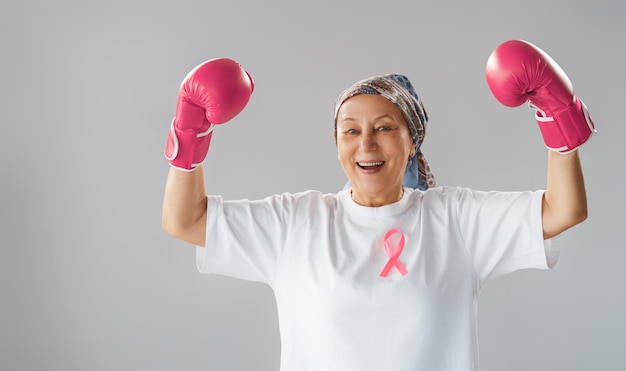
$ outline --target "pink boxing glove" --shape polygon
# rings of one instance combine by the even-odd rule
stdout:
[[[520,40],[509,40],[499,45],[492,53],[487,61],[486,72],[487,83],[494,97],[501,103],[510,107],[516,107],[528,101],[531,108],[536,110],[535,117],[548,149],[561,153],[568,153],[574,151],[588,140],[595,132],[595,127],[586,107],[580,99],[574,95],[572,83],[564,72],[554,60],[542,50],[528,42]]]
[[[175,117],[172,122],[165,149],[165,155],[172,166],[184,171],[193,171],[203,162],[208,152],[214,125],[225,123],[235,117],[247,105],[254,88],[253,78],[235,61],[225,58],[219,58],[206,61],[190,71],[181,84],[179,91]]]

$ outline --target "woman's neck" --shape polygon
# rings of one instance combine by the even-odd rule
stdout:
[[[400,187],[398,191],[391,192],[381,195],[382,194],[369,195],[365,193],[356,191],[353,188],[351,191],[351,197],[354,202],[362,206],[371,207],[378,207],[387,205],[395,203],[401,200],[404,194],[404,188]]]

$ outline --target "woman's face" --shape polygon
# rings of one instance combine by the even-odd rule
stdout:
[[[344,102],[338,111],[337,120],[337,136],[338,158],[348,178],[352,184],[352,198],[358,203],[365,206],[380,206],[397,202],[402,194],[402,182],[407,163],[413,152],[414,147],[408,127],[400,110],[386,98],[376,95],[361,94],[351,98]]]

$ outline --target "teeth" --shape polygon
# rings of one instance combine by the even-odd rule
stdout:
[[[378,166],[383,165],[384,162],[380,161],[381,162],[359,162],[358,164],[363,167],[365,167]]]

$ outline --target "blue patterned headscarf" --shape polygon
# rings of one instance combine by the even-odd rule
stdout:
[[[336,131],[337,117],[339,109],[344,102],[350,98],[362,94],[368,94],[379,95],[389,100],[401,111],[410,131],[411,136],[416,149],[415,154],[408,162],[403,180],[403,186],[423,190],[436,186],[435,178],[421,150],[421,146],[425,136],[425,131],[428,118],[426,111],[413,86],[406,76],[399,74],[387,74],[368,78],[357,82],[343,92],[338,98],[335,105],[334,116]],[[352,185],[348,182],[346,189]]]

